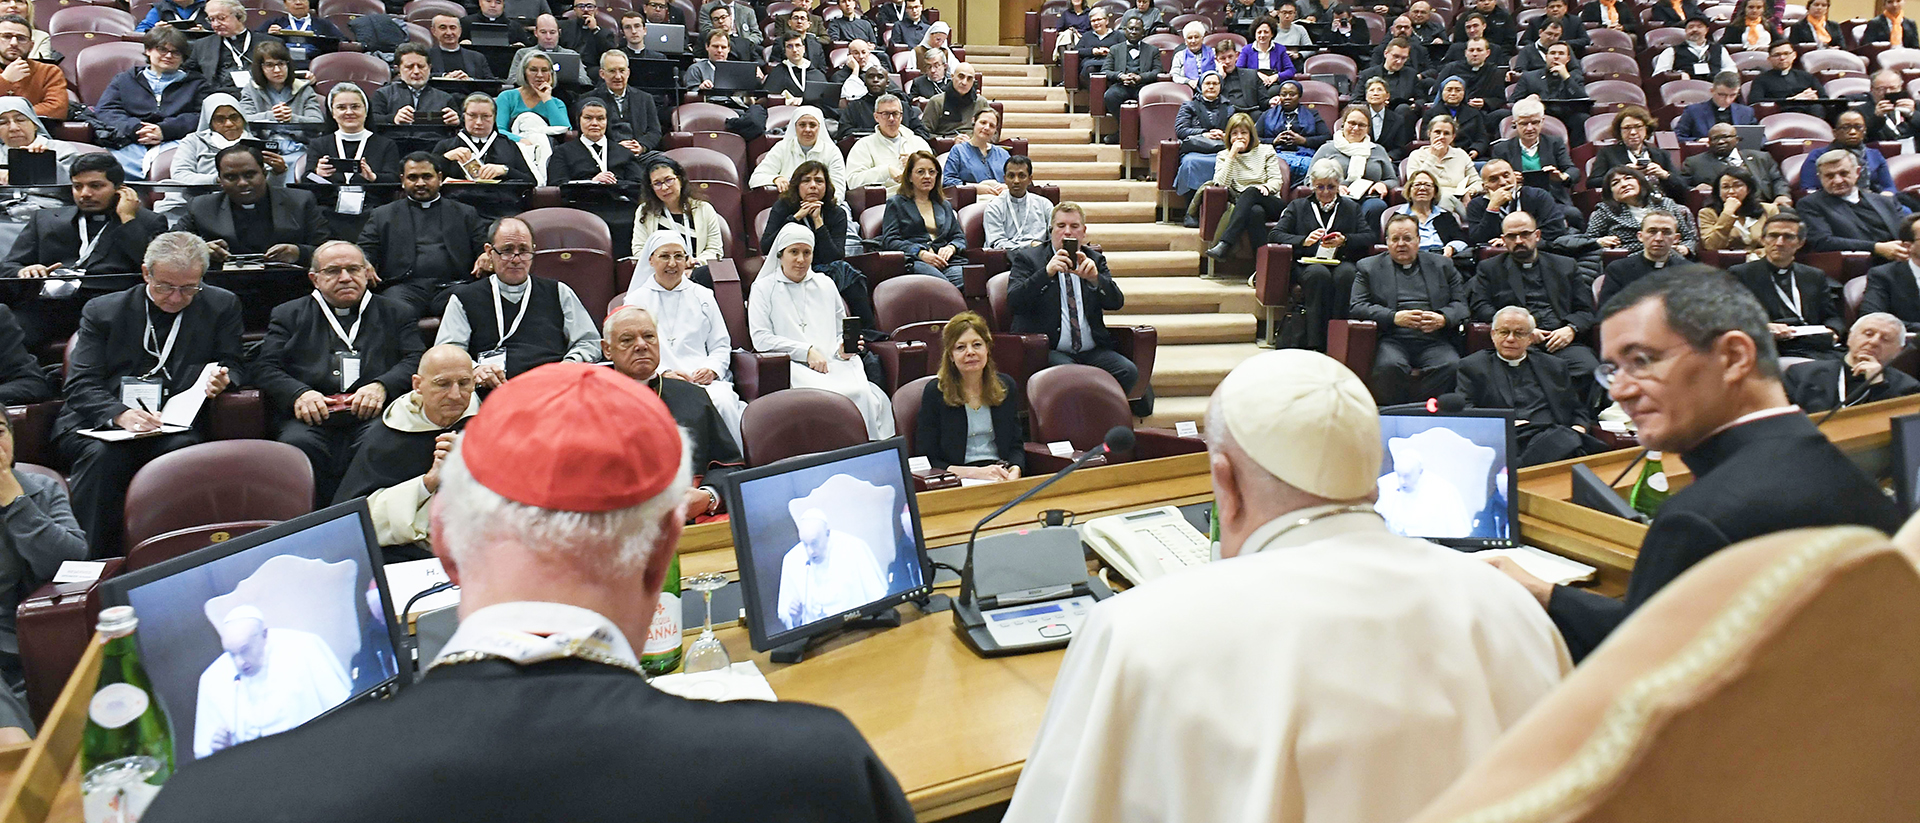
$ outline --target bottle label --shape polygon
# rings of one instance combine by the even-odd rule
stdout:
[[[151,699],[144,690],[126,683],[113,683],[99,689],[89,703],[88,717],[98,725],[107,729],[119,728],[132,722],[146,712]]]
[[[1663,493],[1668,491],[1669,485],[1667,478],[1663,472],[1658,472],[1649,476],[1647,480],[1647,484],[1652,490]]]
[[[641,654],[649,656],[676,652],[680,648],[682,639],[682,607],[680,594],[662,591]]]

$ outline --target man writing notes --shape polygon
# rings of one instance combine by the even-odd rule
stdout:
[[[1694,480],[1662,504],[1645,536],[1623,601],[1538,580],[1510,563],[1496,560],[1498,566],[1527,586],[1561,630],[1576,658],[1583,658],[1642,603],[1697,562],[1733,543],[1787,529],[1856,523],[1892,534],[1902,522],[1895,505],[1786,398],[1765,310],[1744,286],[1729,275],[1695,265],[1644,276],[1605,304],[1602,318],[1603,364],[1598,376],[1634,424],[1643,447],[1682,457]]]
[[[865,541],[851,533],[833,529],[826,514],[818,508],[809,508],[795,517],[799,541],[784,555],[779,586],[777,613],[787,628],[792,629],[853,610],[885,596],[888,587],[874,550]]]
[[[1188,821],[1299,823],[1406,820],[1434,797],[1570,669],[1565,650],[1524,591],[1454,550],[1391,534],[1371,503],[1382,455],[1378,415],[1366,388],[1345,366],[1317,352],[1286,350],[1261,354],[1236,366],[1212,396],[1205,427],[1223,560],[1153,580],[1095,607],[1065,655],[1041,729],[1004,819],[1007,823]]]
[[[421,559],[429,556],[423,545],[429,534],[429,505],[439,486],[439,471],[459,428],[478,410],[473,363],[463,350],[454,346],[435,346],[420,356],[418,367],[410,381],[411,391],[388,404],[380,419],[360,439],[353,459],[334,497],[335,504],[366,495],[376,535],[389,561]]]
[[[351,694],[351,684],[341,659],[319,636],[302,630],[267,627],[263,612],[251,605],[241,605],[230,610],[215,623],[223,651],[201,674],[198,684],[194,731],[194,756],[198,760],[239,744],[298,727],[336,706]]]
[[[393,700],[364,703],[289,732],[253,742],[239,755],[213,758],[177,773],[143,818],[151,823],[178,821],[507,820],[626,821],[651,808],[687,823],[761,820],[908,823],[914,815],[894,778],[847,719],[833,710],[801,703],[744,701],[720,704],[673,697],[646,684],[632,643],[645,638],[679,540],[688,468],[678,429],[662,401],[640,383],[606,368],[555,363],[521,376],[495,392],[442,465],[432,544],[461,593],[459,628],[418,682]],[[699,731],[673,747],[635,746],[634,741],[681,728]],[[725,769],[687,768],[689,764],[728,764]]]

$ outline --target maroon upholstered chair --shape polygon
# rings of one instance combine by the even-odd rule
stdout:
[[[589,212],[568,208],[543,208],[524,212],[518,216],[532,228],[536,251],[532,266],[533,274],[557,280],[569,286],[580,299],[597,326],[605,317],[601,310],[615,294],[615,253],[611,246],[610,231],[603,219]]]
[[[176,530],[154,536],[129,549],[123,571],[131,571],[155,565],[221,542],[275,525],[281,521],[267,520],[248,520],[232,522],[216,523]]]
[[[760,396],[787,389],[790,384],[789,357],[782,353],[766,353],[752,351],[742,283],[733,260],[724,259],[709,264],[714,294],[728,332],[732,350],[730,363],[736,394],[749,403]]]
[[[57,34],[75,32],[95,32],[117,34],[132,32],[136,23],[131,13],[111,6],[81,5],[62,8],[45,21],[45,27],[49,34]],[[77,52],[63,52],[63,54],[77,54]]]
[[[664,137],[663,151],[686,147],[700,147],[717,151],[734,161],[738,179],[745,180],[750,176],[751,169],[747,164],[747,143],[740,135],[729,132],[713,130],[673,131]]]
[[[948,319],[967,310],[966,303],[959,289],[941,277],[919,274],[909,274],[889,279],[873,288],[873,299],[880,330],[887,332],[896,340],[916,340],[924,342],[934,349],[939,348],[942,329]]]
[[[96,104],[108,85],[115,76],[130,67],[144,64],[145,60],[143,47],[140,43],[126,42],[107,42],[95,44],[71,56],[74,64],[80,99],[89,106]]]
[[[1174,129],[1175,120],[1180,107],[1193,96],[1193,91],[1179,82],[1152,83],[1141,90],[1137,109],[1133,113],[1138,125],[1129,129],[1129,116],[1123,111],[1122,135],[1123,157],[1129,157],[1129,169],[1135,160],[1140,166],[1155,167],[1156,151],[1158,158],[1160,207],[1164,210],[1167,200],[1172,196],[1173,170],[1177,171],[1179,151]],[[1129,133],[1135,137],[1132,154],[1125,153]]]
[[[1639,65],[1636,59],[1629,55],[1610,52],[1589,53],[1581,59],[1581,66],[1587,83],[1603,80],[1618,80],[1638,82],[1640,77]]]
[[[316,92],[324,97],[333,86],[341,82],[352,82],[369,92],[392,79],[390,67],[383,61],[371,54],[341,51],[317,56],[311,61],[309,69]]]
[[[125,503],[124,546],[135,546],[157,535],[206,524],[252,520],[285,521],[311,512],[314,494],[312,470],[304,454],[288,444],[263,440],[225,440],[197,444],[155,458],[139,470],[130,482]]]
[[[671,115],[671,130],[675,132],[724,131],[725,122],[737,114],[726,106],[712,103],[700,102],[698,103],[684,103],[675,107]]]
[[[1117,426],[1132,427],[1133,418],[1126,398],[1108,372],[1091,366],[1072,364],[1044,368],[1029,379],[1026,391],[1032,442],[1026,445],[1028,460],[1035,472],[1056,470],[1065,460],[1051,454],[1045,443],[1070,441],[1076,454],[1100,445],[1108,431]],[[1131,453],[1116,453],[1107,457],[1108,464],[1206,451],[1204,442],[1196,438],[1182,438],[1165,429],[1135,428],[1136,445]]]
[[[892,405],[897,434],[905,438],[907,451],[911,455],[916,453],[914,440],[917,428],[917,420],[925,387],[937,378],[933,375],[927,375],[914,380],[902,386],[893,394]]]
[[[748,467],[762,466],[785,458],[828,451],[868,442],[867,430],[860,412],[851,400],[837,393],[814,388],[793,388],[760,397],[748,403],[741,422],[744,457]]]
[[[1824,143],[1833,141],[1832,126],[1820,118],[1813,115],[1797,112],[1784,112],[1766,117],[1760,121],[1767,142],[1794,140],[1811,140]]]

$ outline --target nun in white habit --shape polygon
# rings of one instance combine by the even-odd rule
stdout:
[[[648,236],[640,258],[653,271],[652,277],[635,276],[625,299],[625,305],[645,308],[658,325],[660,356],[659,372],[666,376],[683,379],[704,387],[736,443],[740,441],[740,421],[746,405],[734,390],[729,369],[732,346],[726,324],[711,290],[685,277],[693,264],[684,238],[679,232],[662,230]]]
[[[845,306],[832,280],[812,269],[813,232],[793,223],[778,232],[748,302],[748,319],[754,350],[786,353],[791,359],[791,384],[796,387],[821,388],[850,398],[862,412],[871,439],[882,439],[895,435],[890,399],[883,390],[869,382],[861,360],[841,352],[841,320],[847,316]]]

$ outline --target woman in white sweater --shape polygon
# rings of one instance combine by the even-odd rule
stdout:
[[[890,400],[884,391],[869,381],[859,354],[842,351],[841,322],[846,316],[845,306],[832,280],[812,269],[813,233],[798,224],[789,224],[777,235],[748,301],[748,318],[753,348],[758,351],[786,353],[791,361],[791,386],[824,389],[848,397],[859,408],[871,439],[890,438],[895,432]]]
[[[1471,157],[1463,150],[1453,145],[1458,131],[1458,125],[1451,116],[1439,115],[1428,121],[1428,145],[1409,153],[1406,163],[1409,178],[1414,171],[1429,171],[1440,184],[1441,206],[1457,213],[1463,210],[1462,204],[1482,191],[1482,184]]]
[[[1268,220],[1277,218],[1284,209],[1287,183],[1286,167],[1269,144],[1257,139],[1254,121],[1248,113],[1236,113],[1229,119],[1225,131],[1227,147],[1217,155],[1211,185],[1225,187],[1233,203],[1215,238],[1216,242],[1205,251],[1213,259],[1224,259],[1229,256],[1245,234],[1256,227],[1264,228]]]
[[[696,280],[710,285],[711,281],[704,269],[705,265],[725,257],[723,222],[714,208],[691,189],[683,167],[675,159],[656,153],[646,166],[647,186],[642,190],[641,203],[636,212],[632,248],[633,254],[642,261],[648,259],[642,252],[652,236],[658,232],[667,231],[682,235],[685,250],[690,256],[690,274]]]
[[[824,116],[816,106],[802,106],[797,111],[781,140],[760,159],[749,179],[749,188],[772,186],[783,193],[794,169],[807,160],[819,160],[828,167],[830,179],[835,181],[840,199],[844,201],[847,172],[845,160],[831,139]]]

